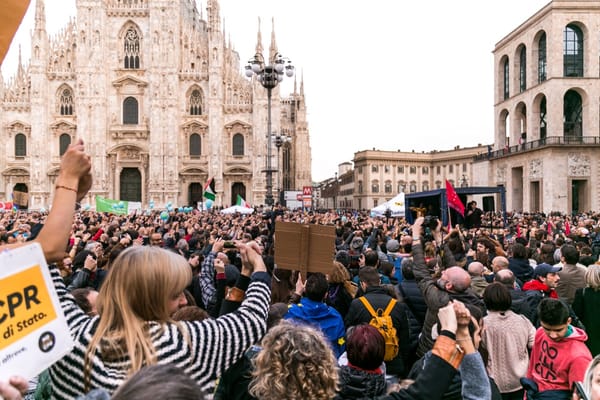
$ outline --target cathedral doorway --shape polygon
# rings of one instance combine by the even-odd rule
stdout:
[[[141,175],[139,169],[135,168],[123,168],[123,169],[120,175],[120,195],[119,200],[128,201],[135,201],[139,202],[142,200],[142,196]]]
[[[189,206],[196,207],[198,203],[203,201],[202,194],[203,196],[203,188],[201,184],[196,182],[190,184],[188,190],[188,200]]]
[[[29,201],[28,193],[28,186],[24,183],[17,183],[13,188],[13,201],[14,205],[16,205],[18,209],[28,209],[28,199]]]
[[[231,205],[235,205],[237,201],[237,196],[240,195],[244,200],[248,200],[246,198],[246,189],[244,184],[240,182],[236,182],[232,184],[231,191]]]

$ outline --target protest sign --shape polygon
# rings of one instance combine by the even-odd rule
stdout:
[[[74,345],[40,245],[35,243],[14,249],[3,251],[0,256],[0,380],[5,380],[14,375],[20,375],[29,379],[37,375],[67,353]]]
[[[335,249],[335,230],[334,226],[330,226],[311,224],[303,224],[277,221],[275,229],[275,261],[277,268],[301,271],[305,278],[307,272],[321,272],[326,274],[332,272]]]

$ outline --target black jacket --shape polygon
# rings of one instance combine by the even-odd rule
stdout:
[[[415,279],[405,279],[398,284],[398,290],[402,297],[404,302],[410,309],[418,321],[422,324],[424,322],[427,309],[427,305]]]
[[[399,340],[399,352],[396,358],[386,363],[387,373],[391,375],[397,375],[404,377],[408,371],[405,370],[406,362],[410,353],[409,332],[409,325],[405,303],[397,302],[390,315]],[[346,328],[370,322],[372,317],[361,301],[357,298],[352,301],[344,322]],[[364,296],[376,311],[378,308],[385,309],[392,297],[388,295],[386,289],[380,286],[367,287],[367,288]]]
[[[381,374],[373,373],[346,366],[342,366],[339,371],[340,381],[340,391],[334,399],[337,400],[345,400],[356,399],[371,398],[385,394],[386,388],[386,383],[385,376],[382,372]]]

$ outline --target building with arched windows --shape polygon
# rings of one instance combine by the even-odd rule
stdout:
[[[529,211],[563,211],[576,213],[600,209],[600,8],[597,1],[584,0],[572,1],[554,0],[516,28],[496,44],[494,51],[495,74],[494,81],[494,149],[490,154],[481,154],[473,165],[475,185],[506,186],[507,209]]]
[[[0,200],[9,199],[14,191],[26,192],[30,208],[47,207],[52,198],[61,156],[78,137],[83,139],[92,158],[94,184],[85,202],[92,204],[94,195],[149,204],[195,205],[202,200],[203,187],[209,178],[215,178],[218,205],[234,204],[238,193],[252,204],[263,204],[265,199],[267,154],[272,154],[271,165],[277,168],[283,190],[294,190],[311,184],[311,157],[303,82],[286,98],[280,98],[279,88],[273,89],[272,131],[290,136],[291,140],[282,145],[280,158],[274,148],[267,152],[267,92],[257,81],[244,78],[241,72],[239,55],[225,39],[220,26],[221,19],[218,0],[207,0],[206,19],[196,8],[194,0],[158,1],[98,0],[76,1],[77,16],[54,38],[46,33],[45,1],[36,0],[30,63],[24,67],[20,59],[17,74],[0,86],[2,109],[0,118],[4,149],[0,156]],[[273,59],[277,51],[273,29],[268,56]],[[262,51],[262,38],[259,26],[256,51]]]

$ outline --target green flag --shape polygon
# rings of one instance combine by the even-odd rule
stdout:
[[[101,212],[108,212],[121,215],[128,215],[128,201],[122,201],[105,198],[97,195],[95,198],[96,206],[96,211]]]

